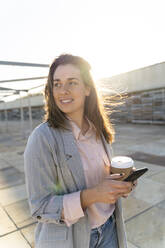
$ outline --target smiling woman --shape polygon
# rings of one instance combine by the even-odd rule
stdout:
[[[94,82],[90,73],[90,65],[83,58],[64,53],[54,60],[50,67],[47,83],[45,89],[46,110],[45,121],[33,131],[28,140],[24,155],[25,161],[25,170],[27,191],[32,217],[38,221],[35,232],[35,248],[94,248],[99,246],[101,248],[127,248],[120,196],[128,195],[132,188],[132,183],[114,180],[117,179],[122,179],[123,175],[116,174],[110,175],[111,153],[110,145],[113,141],[114,131],[103,107],[98,97]]]
[[[73,119],[79,127],[85,124],[83,120],[83,116],[87,116],[90,121],[95,125],[96,129],[96,136],[99,137],[103,131],[106,141],[109,142],[113,142],[114,130],[110,122],[108,116],[104,112],[104,108],[97,94],[96,87],[90,72],[91,67],[87,61],[80,57],[67,54],[64,54],[55,59],[51,65],[48,76],[48,80],[45,89],[45,98],[46,102],[45,107],[45,112],[46,112],[44,120],[48,122],[50,126],[56,128],[60,127],[66,129],[68,129],[66,122],[68,118],[67,117],[73,118]],[[64,103],[63,99],[64,100],[70,100],[71,98],[72,102]]]

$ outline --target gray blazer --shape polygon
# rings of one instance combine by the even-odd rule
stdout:
[[[89,248],[90,232],[90,227],[87,214],[85,211],[85,217],[80,218],[78,222],[69,227],[68,228],[62,220],[61,222],[61,214],[63,206],[63,195],[81,190],[86,188],[85,178],[81,159],[71,128],[68,130],[54,129],[49,127],[47,123],[43,123],[36,127],[29,137],[24,155],[24,161],[26,185],[29,204],[32,217],[38,221],[35,231],[35,248]],[[119,248],[127,248],[126,236],[122,214],[121,199],[116,204],[115,211]],[[102,141],[108,156],[110,159],[110,146],[102,135]]]

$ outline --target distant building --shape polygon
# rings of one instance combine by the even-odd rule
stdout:
[[[156,64],[118,75],[112,77],[99,80],[100,85],[105,94],[110,95],[114,94],[116,92],[123,93],[127,93],[128,97],[126,98],[125,102],[122,106],[118,107],[118,112],[112,114],[112,119],[114,119],[118,122],[145,123],[161,124],[165,124],[165,62],[160,63]],[[0,120],[3,120],[8,117],[9,120],[16,119],[20,119],[20,102],[21,102],[24,114],[24,119],[28,119],[29,100],[26,96],[26,98],[22,98],[22,102],[18,99],[14,101],[5,103],[0,103]],[[44,114],[43,107],[44,103],[43,100],[43,96],[41,94],[37,95],[29,96],[32,109],[32,115],[33,119],[41,119]]]
[[[113,119],[117,119],[119,122],[124,121],[124,122],[141,123],[165,124],[165,62],[160,63],[156,64],[146,67],[136,70],[132,71],[108,78],[103,78],[105,79],[100,80],[100,83],[105,90],[105,93],[110,95],[116,92],[123,93],[127,93],[128,97],[123,105],[118,108],[119,111],[113,114],[112,115]],[[109,89],[109,92],[106,90]]]

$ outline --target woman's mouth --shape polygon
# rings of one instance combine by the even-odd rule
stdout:
[[[60,100],[60,103],[64,104],[68,104],[72,102],[74,100],[72,99],[64,99]]]

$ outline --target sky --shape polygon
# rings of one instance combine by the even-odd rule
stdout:
[[[165,51],[164,47],[165,41],[165,34],[164,30],[165,22],[165,17],[164,13],[165,5],[165,0],[65,0],[0,0],[0,32],[1,36],[0,43],[0,60],[5,61],[11,61],[50,64],[54,58],[58,56],[62,53],[71,53],[85,58],[92,65],[92,74],[95,80],[101,78],[108,77],[125,72],[154,64],[165,61]],[[48,68],[30,68],[11,66],[0,66],[0,80],[13,79],[17,78],[47,76],[48,72]],[[13,88],[25,87],[25,82],[19,83],[11,83]],[[31,85],[41,84],[39,81],[35,83],[31,81]],[[3,84],[6,87],[11,87],[11,84]]]

